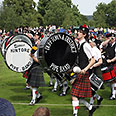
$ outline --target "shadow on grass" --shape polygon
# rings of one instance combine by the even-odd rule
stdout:
[[[51,116],[72,116],[73,115],[72,112],[72,108],[70,107],[65,107],[65,109],[61,107],[53,107],[55,108],[50,108]],[[78,115],[81,116],[88,116],[88,110],[85,110],[85,107],[80,107],[79,110]],[[84,109],[84,113],[83,111]]]
[[[13,87],[18,86],[25,86],[25,81],[24,83],[14,82],[16,83],[10,82],[9,83],[5,83],[9,86],[15,86]]]
[[[20,103],[28,103],[28,102],[30,99],[30,97],[21,95],[14,95],[16,96],[11,96],[10,98],[13,102]]]

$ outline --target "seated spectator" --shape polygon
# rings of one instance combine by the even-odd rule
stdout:
[[[36,109],[33,115],[34,116],[50,116],[50,112],[48,108],[46,107],[40,107]]]
[[[1,98],[0,99],[0,116],[15,116],[15,111],[13,106],[8,100]]]

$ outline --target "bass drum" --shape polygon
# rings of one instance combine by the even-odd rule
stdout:
[[[41,66],[46,70],[49,70],[56,73],[61,73],[66,72],[71,69],[74,65],[77,59],[77,49],[76,44],[72,37],[64,33],[57,33],[50,36],[51,37],[46,37],[42,39],[38,47],[37,57],[40,62]]]
[[[6,42],[14,36],[8,36],[10,37],[4,38],[3,42],[2,40],[1,49],[1,53],[4,58],[4,56],[6,50],[6,46],[9,44],[5,44],[9,42]]]
[[[21,40],[17,40],[13,42],[8,45],[6,49],[5,56],[5,62],[6,64],[9,68],[10,69],[16,72],[24,72],[30,68],[33,62],[33,60],[30,56],[29,53],[30,55],[30,50],[32,46],[25,41]]]

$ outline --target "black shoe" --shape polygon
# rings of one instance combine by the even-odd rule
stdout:
[[[66,90],[66,95],[69,89],[70,91],[70,89],[69,85],[68,88]]]
[[[97,100],[97,107],[98,109],[103,99],[101,96],[100,100]]]
[[[44,96],[39,96],[41,97],[37,98],[35,103],[38,103],[43,97]]]
[[[49,84],[48,87],[52,87],[53,85],[54,84]]]
[[[111,96],[110,98],[109,96],[109,100],[115,100],[115,98]]]
[[[73,116],[78,116],[75,114],[73,114]]]
[[[66,96],[66,92],[64,95],[64,93],[60,93],[59,96]]]
[[[67,88],[65,93],[63,92],[58,95],[60,96],[66,96],[67,93],[70,88],[69,86],[68,88]]]
[[[54,89],[53,87],[52,92],[57,92],[57,89]]]
[[[35,100],[31,100],[31,103],[30,101],[29,106],[31,106],[35,105]]]
[[[93,116],[93,114],[97,108],[96,108],[94,105],[90,111],[89,109],[89,116]]]
[[[24,90],[29,90],[30,88],[29,87],[25,87]]]

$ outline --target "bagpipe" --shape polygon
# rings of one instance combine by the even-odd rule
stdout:
[[[13,70],[11,71],[20,72],[24,72],[30,68],[33,62],[33,60],[30,56],[29,53],[30,55],[30,50],[32,47],[32,43],[29,37],[24,34],[20,34],[16,35],[13,35],[6,38],[2,41],[1,48],[1,53],[3,57],[5,62],[9,69]]]

